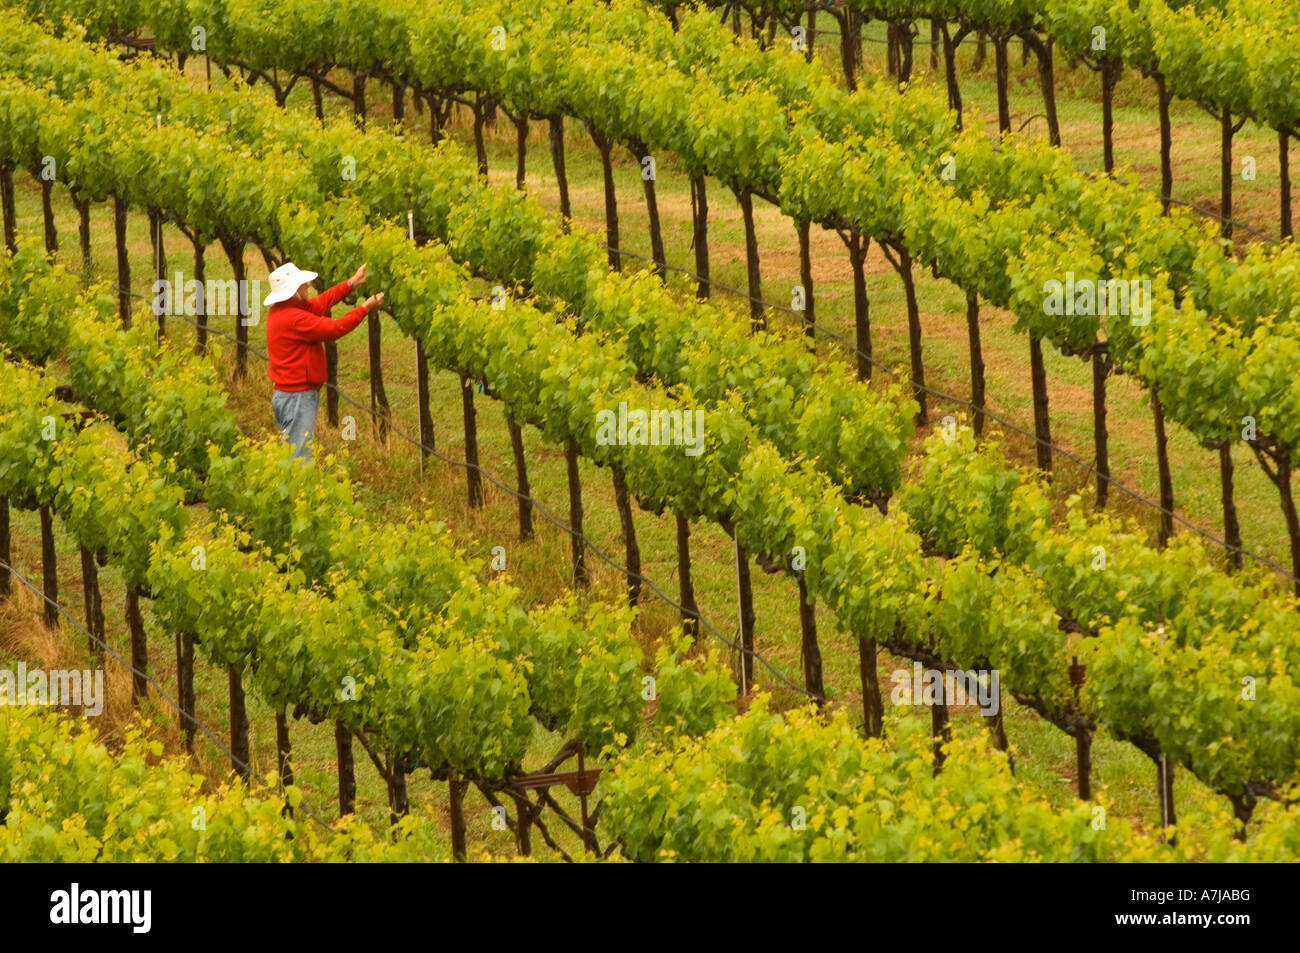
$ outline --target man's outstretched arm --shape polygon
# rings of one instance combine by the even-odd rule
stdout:
[[[328,315],[329,311],[352,291],[366,280],[368,266],[364,263],[353,276],[346,281],[339,283],[317,296],[306,301],[306,308],[314,314],[324,316]]]
[[[335,319],[328,316],[306,312],[301,312],[295,328],[304,340],[319,342],[332,341],[340,338],[355,328],[366,316],[369,312],[378,309],[382,303],[384,295],[380,293],[367,299],[363,303],[340,318]]]
[[[296,329],[304,340],[322,342],[337,340],[355,328],[368,314],[367,308],[363,305],[351,310],[338,319],[325,315],[301,312]]]
[[[350,293],[352,287],[349,281],[343,281],[328,289],[319,295],[304,302],[305,309],[319,316],[327,316],[330,310]]]

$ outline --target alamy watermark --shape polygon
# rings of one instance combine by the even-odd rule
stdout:
[[[625,401],[619,401],[618,410],[600,410],[596,416],[596,444],[603,446],[615,445],[626,446],[683,446],[686,456],[697,456],[703,451],[704,429],[704,410],[630,409]]]
[[[57,890],[51,893],[50,923],[57,925],[129,925],[136,934],[150,933],[151,928],[152,891],[148,889],[116,890],[83,890],[78,882],[73,882],[68,890]]]
[[[0,706],[81,707],[86,716],[97,716],[102,713],[105,699],[103,670],[56,670],[28,669],[25,663],[20,662],[16,670],[0,669]]]
[[[893,686],[890,699],[894,705],[922,705],[931,706],[941,704],[948,706],[978,705],[983,715],[994,716],[1000,711],[1000,678],[998,670],[943,671],[924,668],[920,662],[915,662],[910,672],[906,669],[895,670],[891,675]]]
[[[201,283],[192,278],[188,280],[178,271],[173,279],[157,279],[153,283],[151,292],[153,296],[152,311],[155,316],[196,316],[202,314],[210,316],[240,316],[243,326],[256,326],[260,322],[262,297],[260,280],[208,279]]]
[[[1043,312],[1049,315],[1129,315],[1132,326],[1145,326],[1151,322],[1151,284],[1150,279],[1132,280],[1076,278],[1073,272],[1067,272],[1065,282],[1051,278],[1043,284]]]

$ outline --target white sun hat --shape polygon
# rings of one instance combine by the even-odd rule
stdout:
[[[268,280],[272,291],[264,300],[264,306],[268,306],[291,299],[301,286],[314,280],[318,277],[317,273],[299,269],[291,262],[287,262],[270,273]]]

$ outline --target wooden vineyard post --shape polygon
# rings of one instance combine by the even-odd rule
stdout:
[[[353,95],[354,117],[363,132],[366,127],[366,101],[365,97],[366,75],[363,71],[355,71],[353,75]]]
[[[865,263],[869,242],[857,229],[851,229],[847,236],[841,236],[849,250],[851,267],[853,273],[855,328],[856,368],[858,381],[869,381],[872,374],[872,345],[870,321],[870,305],[865,282]]]
[[[1114,170],[1113,104],[1115,88],[1121,76],[1122,64],[1107,56],[1099,62],[1102,84],[1102,111],[1103,167],[1106,175],[1112,175]]]
[[[147,677],[148,656],[146,635],[139,602],[140,597],[136,588],[128,583],[126,587],[125,600],[125,616],[130,637],[133,678],[132,703],[134,707],[146,695],[148,682]]]
[[[657,200],[656,185],[657,166],[646,145],[638,141],[633,143],[631,150],[635,160],[641,168],[641,176],[648,217],[648,226],[654,270],[663,282],[667,280],[666,259]]]
[[[163,214],[161,209],[152,209],[150,213],[151,237],[153,248],[155,282],[164,282],[166,278],[166,262],[163,241]],[[165,310],[160,309],[156,315],[158,328],[156,340],[160,343],[165,335]],[[159,101],[156,117],[157,129],[161,132],[162,122],[161,101]],[[172,289],[172,301],[183,292],[181,288]],[[161,288],[166,285],[156,285]]]
[[[1004,752],[1009,752],[1009,743],[1006,733],[1004,715],[1000,703],[998,711],[993,714],[982,715],[992,736],[995,749]],[[1014,775],[1014,760],[1008,753],[1008,763]]]
[[[1035,51],[1037,56],[1040,86],[1044,101],[1044,111],[1048,126],[1050,144],[1057,147],[1061,145],[1060,127],[1055,92],[1054,67],[1054,47],[1056,39],[1053,35],[1042,38],[1035,37]]]
[[[1297,510],[1292,484],[1292,472],[1291,451],[1284,445],[1278,445],[1271,448],[1263,447],[1253,440],[1250,444],[1265,474],[1276,487],[1279,493],[1279,501],[1288,530],[1295,594],[1300,597],[1300,514]],[[1273,465],[1269,466],[1269,459]]]
[[[422,342],[417,338],[415,345],[417,402],[420,446],[419,453],[419,467],[420,479],[424,477],[426,463],[433,450],[435,437],[429,402],[429,369],[427,356]]]
[[[517,830],[517,844],[520,855],[526,857],[531,856],[532,852],[531,832],[532,820],[532,805],[527,796],[513,795],[518,809]]]
[[[196,723],[195,716],[194,671],[194,636],[188,632],[178,632],[176,636],[178,696],[182,719],[182,732],[186,750],[192,752]]]
[[[196,290],[196,334],[194,350],[197,355],[205,354],[206,349],[208,324],[207,315],[207,305],[204,292],[205,284],[205,248],[202,237],[196,231],[192,242],[194,279]]]
[[[456,861],[464,862],[467,856],[466,843],[466,824],[463,811],[463,801],[468,783],[457,780],[456,773],[453,769],[449,775],[448,783],[449,787],[449,808],[453,856]]]
[[[367,318],[371,411],[375,421],[380,441],[386,443],[388,439],[388,433],[390,410],[383,379],[380,318],[377,311],[371,311]]]
[[[934,760],[934,772],[936,776],[941,770],[945,757],[942,746],[951,739],[951,731],[946,700],[946,689],[944,673],[939,671],[938,698],[931,707]]]
[[[1091,800],[1091,785],[1090,780],[1092,735],[1090,730],[1079,726],[1075,731],[1076,753],[1076,767],[1078,778],[1078,795],[1081,800]]]
[[[1221,139],[1220,151],[1221,167],[1221,237],[1231,240],[1232,234],[1233,173],[1232,152],[1232,145],[1234,129],[1230,110],[1225,106],[1220,113]]]
[[[679,587],[679,599],[681,606],[683,629],[693,642],[699,639],[700,615],[696,602],[692,579],[689,543],[690,533],[689,521],[681,513],[675,513],[676,527]]]
[[[409,812],[409,805],[406,778],[406,770],[407,760],[394,753],[390,753],[388,761],[388,770],[386,778],[390,808],[390,824],[395,824]]]
[[[810,240],[810,222],[804,218],[797,222],[797,231],[800,253],[800,285],[802,289],[803,305],[802,317],[806,336],[810,342],[810,348],[815,351],[816,323]]]
[[[434,444],[434,434],[433,423],[429,405],[429,370],[427,358],[422,342],[417,335],[415,342],[417,403],[420,442],[419,459],[419,468],[420,478],[424,479],[425,465]],[[408,238],[415,243],[414,218],[412,197],[408,192]]]
[[[13,173],[14,165],[9,162],[0,162],[0,205],[3,211],[3,228],[5,245],[10,255],[16,254],[16,218]]]
[[[316,76],[312,74],[311,81],[311,92],[313,103],[314,112],[317,120],[323,122],[324,118],[322,90],[320,79]]]
[[[335,720],[335,733],[339,795],[339,813],[341,818],[354,812],[356,791],[354,762],[351,735],[341,720]]]
[[[823,680],[822,659],[817,637],[815,607],[810,599],[803,573],[799,572],[797,576],[799,595],[799,609],[801,628],[801,641],[806,690],[815,697],[819,708],[825,704],[825,692]]]
[[[1157,781],[1161,821],[1161,827],[1170,827],[1176,825],[1176,817],[1173,800],[1173,784],[1174,772],[1172,763],[1163,754],[1155,760],[1157,769]],[[1174,843],[1175,838],[1171,836],[1169,840],[1170,845]]]
[[[532,539],[534,534],[531,512],[533,503],[529,484],[522,428],[506,409],[506,420],[511,440],[512,450],[517,478],[519,537],[522,542]]]
[[[617,511],[618,509],[625,548],[625,555],[628,605],[633,608],[638,604],[641,588],[641,560],[629,494],[626,484],[624,471],[618,465],[612,465],[612,469]]]
[[[150,209],[148,213],[150,232],[151,249],[153,261],[154,281],[165,281],[165,264],[161,244],[162,214],[156,209]],[[156,341],[161,342],[166,332],[166,321],[167,309],[165,305],[161,306],[154,304],[154,311],[155,319],[157,324]],[[175,300],[175,296],[180,295],[180,289],[173,289],[170,296]]]
[[[488,176],[488,165],[484,134],[484,126],[486,110],[489,103],[489,99],[477,94],[473,107],[473,128],[475,147],[478,166],[478,174],[482,177]]]
[[[571,208],[565,161],[564,128],[562,114],[556,113],[549,117],[549,130],[553,167],[557,182],[561,215],[566,232],[571,218]]]
[[[875,639],[858,636],[858,647],[860,674],[864,713],[864,731],[870,737],[883,737],[883,700],[879,682],[877,667],[877,644]]]
[[[971,375],[971,401],[974,411],[973,430],[977,437],[982,436],[985,423],[985,372],[980,334],[978,292],[967,292],[967,322]]]
[[[78,215],[78,227],[79,249],[81,254],[83,274],[87,274],[90,268],[91,244],[90,200],[79,197],[77,189],[74,185],[72,192],[72,200]]]
[[[1283,240],[1293,235],[1293,226],[1291,204],[1291,182],[1289,156],[1289,141],[1290,133],[1286,127],[1279,127],[1278,134],[1280,181],[1280,232]]]
[[[1082,800],[1091,800],[1091,784],[1090,780],[1092,735],[1090,729],[1081,725],[1072,728],[1076,746],[1076,765],[1078,797]],[[1079,664],[1077,656],[1073,656],[1068,671],[1069,679],[1072,686],[1077,707],[1078,696],[1086,675],[1086,666]]]
[[[739,542],[738,531],[734,531],[734,550],[737,578],[738,608],[738,622],[740,637],[740,656],[741,692],[742,696],[747,695],[753,683],[754,632],[755,614],[754,609],[752,587],[747,554]]]
[[[692,243],[695,255],[695,270],[697,277],[696,297],[702,300],[710,297],[711,290],[708,241],[708,209],[706,180],[702,172],[691,174],[692,218]]]
[[[956,70],[954,44],[946,21],[942,21],[941,26],[943,45],[945,79],[948,96],[948,104],[955,114],[955,131],[961,131],[963,126],[962,115],[962,103]]]
[[[571,539],[571,547],[573,566],[573,585],[582,589],[590,584],[590,577],[585,560],[585,551],[583,537],[583,509],[578,461],[578,447],[574,437],[568,437],[565,444],[565,454],[569,493],[569,500]]]
[[[327,383],[326,384],[326,395],[327,419],[330,425],[335,427],[339,427],[339,394],[337,386],[338,354],[336,341],[329,341],[325,343]]]
[[[285,707],[276,710],[277,773],[279,778],[281,791],[294,785],[294,777],[291,760],[292,751]],[[292,817],[292,809],[286,801],[282,814]]]
[[[1111,365],[1105,343],[1098,342],[1093,345],[1091,358],[1093,377],[1094,444],[1095,448],[1097,488],[1096,506],[1100,510],[1106,506],[1110,481],[1110,475],[1106,413],[1107,378],[1111,372]]]
[[[52,204],[53,181],[42,172],[39,178],[41,189],[44,242],[47,254],[52,255],[56,254],[58,250],[57,233],[55,226]]]
[[[58,627],[58,582],[55,543],[53,531],[53,516],[49,506],[40,506],[39,511],[42,541],[43,594],[43,616],[45,625],[52,629]]]
[[[130,268],[126,245],[127,211],[125,199],[119,194],[115,194],[113,198],[114,206],[114,230],[117,266],[117,274],[119,317],[122,327],[130,329],[131,324],[131,300]]]
[[[230,707],[231,757],[233,770],[246,782],[250,779],[251,772],[249,734],[249,725],[246,708],[246,700],[240,670],[232,664],[228,669],[228,680]]]
[[[394,122],[400,125],[403,122],[405,114],[405,89],[402,83],[396,79],[391,79],[392,93],[392,110]]]
[[[441,101],[437,95],[430,93],[427,98],[427,105],[429,112],[429,123],[430,141],[431,145],[436,145],[443,139],[442,128],[442,108]],[[418,91],[415,98],[418,112],[420,101]],[[447,107],[448,114],[450,113],[451,103]]]
[[[611,158],[612,140],[603,133],[591,122],[586,121],[587,128],[600,155],[603,174],[604,190],[607,256],[610,268],[615,271],[621,271],[621,258],[619,250],[619,228],[616,193]]]
[[[102,596],[99,584],[98,569],[93,552],[82,544],[80,551],[83,580],[83,588],[87,630],[90,634],[88,641],[90,654],[94,657],[102,661],[105,651],[105,621],[102,603]]]
[[[474,401],[473,381],[463,370],[459,375],[461,386],[465,447],[468,505],[472,508],[479,508],[483,506],[484,496],[482,485],[482,477],[479,466],[476,420]]]
[[[1156,443],[1156,451],[1159,479],[1161,512],[1160,517],[1159,544],[1162,549],[1167,546],[1173,531],[1173,515],[1174,503],[1172,481],[1163,411],[1157,388],[1153,387],[1150,392]]]
[[[525,188],[526,178],[526,155],[529,126],[527,112],[521,109],[519,116],[514,119],[514,123],[516,131],[516,189],[522,192]]]
[[[1154,77],[1157,93],[1157,100],[1159,109],[1160,131],[1161,197],[1164,215],[1168,216],[1172,197],[1173,179],[1171,154],[1172,148],[1172,133],[1170,108],[1173,92],[1168,87],[1164,76],[1157,72]]]
[[[766,320],[762,302],[761,276],[759,255],[753,215],[753,196],[749,190],[743,189],[738,192],[745,232],[746,250],[746,264],[751,325],[751,331],[755,332],[766,329]]]
[[[847,6],[841,10],[836,8],[828,8],[828,12],[837,19],[840,27],[840,58],[846,85],[850,92],[857,90],[857,65],[860,52],[860,39],[856,43],[854,35],[855,29],[860,29],[860,23],[856,10]]]
[[[1231,441],[1225,439],[1219,443],[1221,486],[1221,503],[1224,515],[1224,539],[1228,553],[1227,559],[1229,571],[1239,569],[1241,565],[1241,556],[1242,540],[1234,494],[1234,467],[1231,451]]]
[[[1003,35],[994,34],[992,38],[994,47],[998,112],[999,118],[999,131],[1003,133],[1009,133],[1011,125],[1008,93],[1009,79],[1008,51],[1007,49],[1008,39]]]
[[[1041,338],[1031,332],[1030,337],[1031,379],[1032,385],[1037,467],[1045,473],[1050,473],[1052,468],[1052,457],[1050,423],[1046,374]]]
[[[1241,795],[1230,795],[1229,799],[1233,806],[1234,815],[1241,825],[1234,836],[1237,841],[1244,843],[1247,837],[1247,827],[1256,805],[1256,796],[1249,791]]]

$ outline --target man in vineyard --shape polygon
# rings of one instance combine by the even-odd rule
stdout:
[[[337,340],[352,330],[371,312],[381,307],[385,294],[373,295],[339,319],[329,317],[330,309],[366,280],[368,268],[363,264],[351,278],[336,285],[314,298],[307,298],[309,283],[319,276],[315,273],[301,270],[291,263],[285,263],[269,274],[270,292],[263,304],[269,308],[267,318],[268,374],[274,385],[272,408],[277,426],[295,449],[293,457],[311,460],[310,442],[314,436],[320,389],[327,379],[326,357],[323,342]]]

